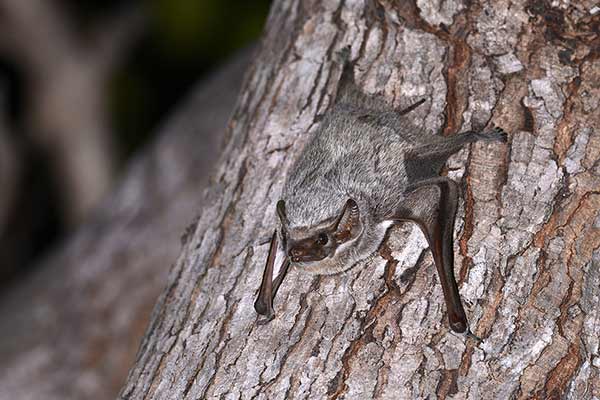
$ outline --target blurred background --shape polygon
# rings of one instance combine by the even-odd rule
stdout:
[[[168,282],[168,274],[206,201],[206,185],[227,137],[227,125],[270,7],[268,0],[0,0],[0,400],[33,399],[114,399],[124,383],[149,322],[152,310]]]
[[[0,293],[28,277],[44,257],[58,247],[94,214],[97,206],[111,191],[131,157],[151,140],[158,124],[168,116],[206,73],[213,70],[235,51],[257,41],[269,9],[269,0],[43,0],[0,0]]]

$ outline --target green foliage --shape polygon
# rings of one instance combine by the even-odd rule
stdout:
[[[124,157],[129,155],[149,138],[158,122],[171,111],[179,99],[186,95],[194,84],[208,71],[214,68],[234,51],[256,41],[260,35],[270,6],[270,0],[148,0],[146,4],[149,17],[148,33],[131,55],[130,62],[114,79],[111,103],[114,117],[113,123],[118,132]]]
[[[153,28],[159,39],[161,51],[174,57],[185,58],[194,58],[199,51],[206,58],[220,58],[254,39],[260,34],[269,5],[268,1],[259,0],[251,1],[229,0],[152,0],[150,9],[154,24]]]
[[[120,9],[139,2],[145,8],[149,21],[144,38],[132,50],[125,65],[116,73],[111,83],[109,100],[113,126],[121,148],[121,155],[124,160],[150,138],[157,125],[204,74],[214,68],[234,51],[256,41],[260,35],[270,6],[270,0],[63,0],[58,0],[68,7],[82,31]]]

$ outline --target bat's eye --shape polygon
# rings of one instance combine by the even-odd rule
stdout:
[[[318,245],[323,245],[327,244],[329,239],[328,238],[327,234],[323,233],[320,233],[318,236],[316,241]]]

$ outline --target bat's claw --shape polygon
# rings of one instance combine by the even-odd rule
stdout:
[[[507,133],[501,128],[499,127],[495,127],[491,130],[489,130],[479,134],[479,135],[483,140],[494,141],[505,143],[508,141],[508,137]]]
[[[351,54],[351,49],[350,45],[346,45],[341,49],[334,54],[335,60],[338,64],[344,65],[349,62]]]
[[[465,335],[468,339],[469,338],[473,339],[479,343],[483,342],[482,341],[482,339],[477,336],[470,331],[470,329],[467,329],[465,333]]]
[[[260,315],[264,316],[266,318],[260,319],[256,322],[260,325],[264,325],[274,319],[274,311],[271,304],[267,304],[259,299],[255,300],[254,307],[256,312]]]
[[[272,315],[274,311],[271,305],[270,304],[266,304],[261,298],[259,298],[255,301],[254,306],[254,308],[257,313],[265,316]]]
[[[256,323],[258,324],[256,325],[265,325],[272,321],[275,317],[274,318],[274,314],[273,314],[269,316],[264,316],[264,318],[258,318]]]

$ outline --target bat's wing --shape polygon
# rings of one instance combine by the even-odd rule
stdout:
[[[459,333],[469,333],[466,316],[462,305],[454,274],[453,231],[458,199],[458,191],[457,184],[448,178],[437,177],[430,180],[417,184],[410,188],[406,199],[396,212],[392,219],[396,221],[412,221],[417,223],[424,233],[430,246],[443,290],[445,301],[447,307],[449,323],[452,330]]]

